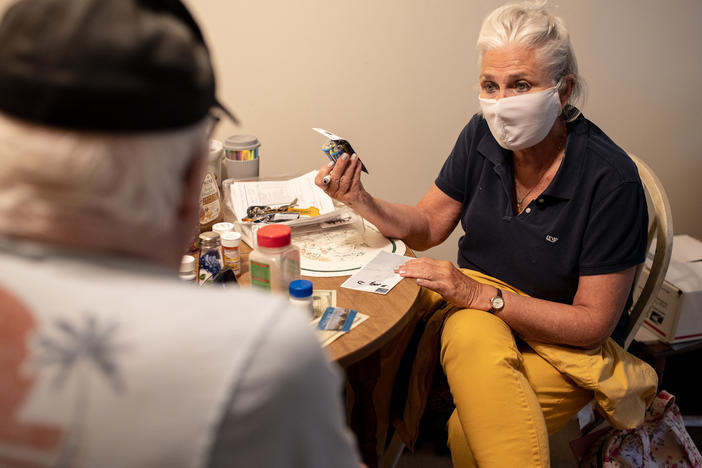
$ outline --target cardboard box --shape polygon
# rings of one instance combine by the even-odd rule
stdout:
[[[702,242],[687,235],[677,235],[674,239],[672,256],[666,277],[648,315],[644,320],[644,327],[662,341],[673,343],[702,339]],[[654,244],[647,260],[647,266],[644,270],[635,291],[636,295],[640,292],[648,275]]]

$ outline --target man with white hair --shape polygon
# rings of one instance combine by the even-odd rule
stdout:
[[[328,363],[305,319],[283,301],[251,292],[188,287],[177,279],[176,268],[197,220],[197,205],[213,110],[227,113],[215,98],[215,83],[208,51],[196,22],[179,0],[22,0],[9,8],[0,23],[0,466],[147,467],[209,467],[232,466],[295,467],[359,467],[360,460],[342,416],[339,372]]]

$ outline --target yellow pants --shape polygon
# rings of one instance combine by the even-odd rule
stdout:
[[[456,408],[448,422],[449,442],[454,467],[549,467],[548,434],[559,429],[593,398],[593,392],[579,387],[569,378],[561,373],[525,343],[515,337],[508,325],[496,316],[479,310],[457,309],[445,322],[441,338],[441,363],[447,377]],[[521,294],[518,290],[493,278],[471,271],[463,271],[473,279]],[[439,300],[441,296],[432,292],[426,292]]]

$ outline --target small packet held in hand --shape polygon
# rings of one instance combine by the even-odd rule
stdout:
[[[313,130],[329,138],[329,141],[322,146],[322,150],[331,162],[336,162],[341,155],[345,153],[351,156],[356,154],[353,148],[347,140],[328,131],[320,128],[313,128]],[[362,167],[362,171],[368,173],[368,171],[362,161],[361,163]]]

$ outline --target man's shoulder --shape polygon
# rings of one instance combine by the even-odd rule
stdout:
[[[0,251],[0,259],[13,271],[0,272],[0,284],[20,300],[38,317],[60,314],[69,317],[87,314],[103,320],[118,321],[133,329],[148,328],[150,323],[161,323],[162,328],[178,334],[177,328],[207,328],[207,323],[218,322],[225,324],[240,336],[257,335],[279,317],[287,312],[287,302],[278,297],[235,286],[227,288],[201,287],[180,281],[175,275],[147,263],[124,261],[110,257],[90,257],[86,259],[47,255],[33,257]],[[293,330],[300,330],[300,325],[290,325]]]

